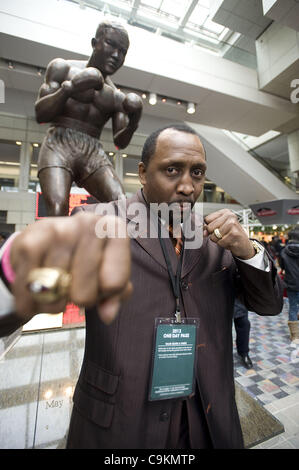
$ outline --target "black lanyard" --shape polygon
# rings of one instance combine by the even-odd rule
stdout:
[[[175,319],[176,323],[181,323],[180,294],[180,284],[182,265],[183,256],[184,248],[184,242],[182,248],[178,262],[177,271],[175,275],[174,274],[172,268],[170,259],[166,247],[164,239],[161,236],[161,222],[158,218],[158,234],[160,243],[165,260],[168,272],[170,278],[173,291],[176,302],[176,306]]]

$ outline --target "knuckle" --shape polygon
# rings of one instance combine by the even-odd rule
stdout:
[[[59,243],[66,240],[68,233],[67,229],[66,231],[64,225],[57,223],[53,223],[53,224],[49,229],[49,236],[53,241],[53,239],[57,242]]]
[[[122,291],[126,288],[128,280],[126,276],[118,275],[117,275],[113,277],[109,276],[105,277],[101,283],[101,291],[103,295],[111,296],[112,295],[118,293]]]
[[[238,236],[239,232],[238,228],[236,226],[232,226],[231,231],[231,235],[235,238]]]
[[[233,214],[228,218],[228,222],[233,228],[237,228],[238,226],[238,221],[236,217],[235,219],[235,216]]]
[[[71,299],[73,303],[79,306],[84,306],[89,307],[95,304],[96,303],[97,295],[95,292],[89,291],[85,291],[78,289],[72,289],[71,292]]]
[[[27,233],[23,233],[19,238],[15,240],[15,245],[16,251],[19,255],[24,256],[30,254],[33,249],[32,242],[32,240],[30,235],[27,231]]]

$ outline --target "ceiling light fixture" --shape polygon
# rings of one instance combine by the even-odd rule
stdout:
[[[0,161],[0,165],[4,165],[15,166],[20,166],[20,163],[14,162],[12,162]]]
[[[16,141],[16,145],[21,146],[22,144],[22,142],[20,141]]]
[[[187,113],[190,114],[194,114],[195,112],[195,104],[191,102],[190,101],[187,105]]]
[[[126,158],[128,155],[125,153],[123,153],[122,156],[124,158]]]
[[[155,93],[150,93],[149,96],[149,104],[154,105],[157,103],[157,94]]]
[[[14,66],[12,62],[10,60],[8,63],[8,68],[10,69],[14,69]]]
[[[40,144],[36,143],[31,144],[33,145],[33,147],[37,148],[40,146],[38,145]]]
[[[179,106],[184,108],[184,111],[191,115],[195,113],[197,105],[193,102],[178,98],[179,97],[168,96],[164,94],[161,94],[154,92],[139,90],[132,88],[121,89],[128,93],[132,92],[138,94],[141,98],[145,100],[147,99],[149,104],[153,106],[161,102],[166,105],[173,106]]]

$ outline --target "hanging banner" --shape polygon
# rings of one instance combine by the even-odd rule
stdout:
[[[294,225],[299,223],[299,198],[297,199],[282,199],[254,204],[249,206],[258,220],[264,225],[271,225],[275,224],[279,225],[286,224],[290,225]]]

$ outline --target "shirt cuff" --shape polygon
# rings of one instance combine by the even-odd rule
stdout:
[[[265,253],[265,249],[259,242],[259,245],[261,249],[259,253],[258,253],[253,257],[247,260],[241,259],[236,257],[238,260],[258,269],[268,272],[270,272],[270,265],[269,260]]]

